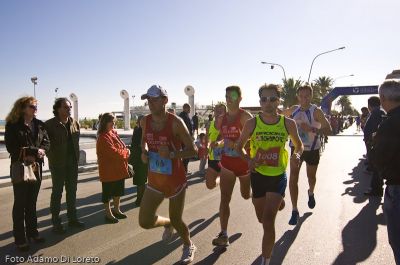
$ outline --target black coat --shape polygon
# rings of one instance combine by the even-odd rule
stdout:
[[[15,123],[7,122],[5,130],[5,142],[7,150],[10,154],[12,162],[17,161],[19,157],[21,148],[27,147],[26,155],[31,155],[37,157],[38,151],[39,149],[43,149],[46,151],[48,151],[50,147],[50,143],[49,139],[44,123],[40,120],[34,118],[32,122],[33,122],[33,133],[28,126],[25,125],[22,119]],[[42,165],[45,160],[37,158],[37,162],[38,162]]]
[[[369,160],[379,172],[381,176],[387,180],[386,185],[400,185],[400,106],[387,113],[387,119],[382,122],[379,127],[375,136],[372,141],[372,148],[369,154]]]
[[[190,135],[193,136],[193,130],[191,120],[189,116],[189,114],[184,111],[182,111],[179,115],[179,116],[184,122],[188,130]]]

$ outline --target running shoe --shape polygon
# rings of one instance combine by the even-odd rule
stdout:
[[[194,255],[197,250],[197,248],[193,243],[189,246],[184,245],[183,247],[183,251],[181,259],[181,263],[183,264],[187,264],[191,263],[194,259]]]
[[[166,243],[168,244],[169,243],[172,241],[174,233],[174,229],[172,225],[168,226],[164,226],[164,231],[162,236],[162,240]]]
[[[223,233],[225,232],[220,232],[217,236],[217,237],[212,240],[212,244],[215,246],[229,246],[229,242],[227,234]]]
[[[289,224],[292,225],[296,225],[298,221],[299,217],[299,212],[295,210],[293,212],[292,210],[292,215],[289,221]]]
[[[260,265],[266,265],[266,261],[264,257],[261,257],[261,261]]]

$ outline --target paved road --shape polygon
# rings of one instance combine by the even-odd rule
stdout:
[[[361,194],[368,185],[370,177],[364,170],[363,160],[364,146],[361,137],[350,129],[346,135],[331,137],[321,160],[318,176],[316,195],[317,207],[311,211],[307,206],[307,183],[304,168],[301,173],[299,207],[301,217],[299,224],[295,227],[287,225],[291,211],[289,194],[287,189],[287,207],[277,215],[276,242],[272,264],[382,264],[389,265],[395,263],[387,239],[386,228],[380,200],[369,199]],[[168,246],[161,242],[162,228],[148,231],[141,229],[138,224],[138,210],[133,203],[137,194],[130,180],[126,182],[126,194],[123,198],[122,208],[129,217],[118,224],[104,224],[103,219],[104,214],[101,202],[101,186],[96,173],[81,174],[78,189],[78,213],[86,224],[86,230],[70,229],[65,236],[52,235],[49,211],[49,201],[51,189],[51,180],[43,181],[37,205],[41,233],[48,241],[41,247],[35,245],[29,254],[46,258],[66,256],[73,262],[73,257],[93,257],[100,259],[100,264],[174,264],[179,260],[181,253],[181,243],[178,239]],[[213,248],[210,241],[219,231],[218,209],[219,203],[219,189],[208,191],[201,178],[195,175],[189,181],[184,218],[189,225],[193,240],[198,249],[194,264],[258,264],[262,234],[262,228],[257,222],[253,207],[250,200],[246,201],[242,199],[237,185],[233,196],[229,229],[231,245],[227,250]],[[5,264],[7,255],[14,257],[20,255],[14,248],[11,229],[12,187],[0,188],[0,210],[3,216],[0,225],[0,264]],[[159,209],[160,213],[166,214],[168,205],[165,201]],[[198,166],[198,162],[189,164],[193,172]],[[62,218],[66,219],[65,211]]]

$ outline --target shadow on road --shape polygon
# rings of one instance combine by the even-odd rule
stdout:
[[[342,231],[342,240],[343,250],[334,261],[333,265],[354,265],[366,260],[373,252],[377,245],[377,236],[378,224],[382,225],[386,224],[383,214],[377,215],[377,211],[381,204],[381,197],[369,197],[364,195],[364,191],[369,188],[371,176],[366,170],[365,159],[360,159],[358,164],[349,174],[352,179],[342,182],[347,185],[354,185],[351,187],[347,187],[342,195],[354,196],[353,203],[361,203],[368,202],[355,217],[346,224]]]
[[[298,234],[302,225],[308,217],[309,217],[313,214],[310,212],[308,212],[299,218],[298,224],[297,224],[294,229],[286,231],[276,243],[275,243],[270,263],[271,265],[275,264],[279,265],[283,263],[284,259],[288,252],[291,246],[294,242],[297,237]],[[255,260],[253,261],[251,265],[257,265],[261,263],[261,256],[260,256]]]
[[[168,255],[176,249],[182,246],[181,238],[176,238],[173,242],[169,244],[165,244],[163,241],[159,241],[149,246],[142,249],[131,255],[126,257],[119,261],[112,261],[107,263],[108,265],[115,264],[136,264],[139,260],[141,264],[154,264]],[[218,218],[219,214],[215,214],[205,221],[205,219],[201,219],[194,221],[190,224],[188,226],[191,231],[190,232],[191,237],[193,237],[200,232],[210,225],[214,220]],[[195,228],[192,230],[190,229]]]
[[[76,204],[78,207],[77,211],[79,219],[85,223],[85,229],[68,228],[66,224],[67,232],[63,235],[57,235],[52,232],[52,227],[50,209],[49,207],[43,208],[37,211],[37,217],[48,217],[48,218],[38,221],[38,228],[41,230],[39,234],[46,239],[46,242],[42,244],[30,244],[31,248],[26,254],[17,251],[14,243],[10,243],[2,247],[0,252],[1,256],[9,255],[27,257],[34,254],[41,249],[50,247],[59,243],[70,236],[76,234],[97,226],[106,225],[104,222],[104,207],[101,201],[101,185],[97,176],[78,180],[78,183],[85,183],[93,181],[98,181],[98,192],[83,198],[77,198]],[[134,203],[133,199],[136,198],[136,186],[125,188],[125,195],[121,199],[121,211],[126,212],[137,207]],[[203,222],[191,232],[192,235],[196,234],[210,224],[213,220],[217,218],[219,214],[216,214],[209,219]],[[198,184],[203,182],[202,178],[192,175],[188,181],[189,186]],[[13,239],[12,226],[9,231],[0,234],[0,240],[4,240]],[[67,219],[65,197],[63,197],[64,202],[61,203],[62,212],[60,216],[64,223]],[[12,209],[10,209],[9,215],[11,219],[11,213]],[[50,204],[50,198],[47,199],[48,203]],[[125,181],[127,185],[129,180]],[[39,197],[42,196],[39,192]],[[44,227],[46,229],[40,229]]]
[[[78,184],[81,183],[86,183],[88,182],[95,181],[99,182],[99,176],[94,176],[94,177],[79,179],[78,180]],[[48,186],[50,187],[43,188],[43,190],[51,190],[52,188],[52,186]]]
[[[363,194],[370,186],[371,175],[366,169],[365,162],[367,161],[364,159],[359,159],[359,161],[358,165],[354,167],[350,173],[347,175],[351,176],[351,179],[349,180],[344,181],[343,184],[350,185],[354,185],[350,187],[346,187],[345,191],[342,194],[342,196],[347,195],[352,196],[354,197],[353,201],[356,203],[365,203],[368,197]]]
[[[103,204],[101,202],[101,192],[99,193],[93,194],[86,197],[77,199],[77,205],[84,205],[79,207],[77,211],[79,219],[85,223],[85,228],[81,229],[77,228],[69,228],[66,223],[64,225],[67,231],[64,235],[57,235],[52,232],[52,227],[49,207],[37,211],[37,217],[49,216],[50,217],[38,222],[38,228],[47,227],[40,231],[40,235],[46,239],[46,243],[39,244],[31,243],[29,252],[23,253],[16,250],[14,243],[10,243],[1,248],[0,255],[5,257],[5,255],[26,257],[33,255],[41,249],[47,248],[56,245],[72,235],[83,232],[93,227],[102,225],[106,225],[103,218],[104,212]],[[125,194],[130,194],[121,198],[121,202],[125,202],[137,196],[132,196],[133,188],[125,188]],[[134,203],[128,203],[121,206],[122,211],[127,211],[136,207]],[[11,230],[0,235],[0,240],[6,240],[13,237]],[[64,222],[67,220],[66,212],[64,211],[60,216]],[[62,205],[61,209],[66,209],[65,201]]]
[[[383,213],[377,216],[376,212],[380,205],[381,205],[380,198],[375,197],[371,197],[368,204],[366,204],[358,214],[353,219],[349,221],[342,231],[342,237],[343,251],[338,256],[332,265],[355,265],[367,259],[375,249],[377,244],[377,234],[378,224],[385,224]]]
[[[282,264],[287,253],[297,237],[298,234],[302,225],[306,220],[306,219],[312,215],[312,212],[305,212],[304,215],[300,217],[298,223],[294,229],[286,231],[281,237],[275,244],[272,255],[270,264]],[[254,264],[258,264],[260,263],[256,263]]]
[[[227,251],[227,248],[225,247],[215,247],[210,255],[206,257],[202,260],[198,262],[194,263],[197,264],[206,265],[215,264],[219,258],[221,254],[222,254]],[[242,233],[237,233],[229,237],[229,243],[232,244],[242,236]],[[178,264],[180,263],[175,263]]]

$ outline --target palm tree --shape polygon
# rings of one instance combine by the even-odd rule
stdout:
[[[312,83],[313,91],[313,101],[317,104],[319,105],[321,102],[323,97],[325,97],[332,89],[333,84],[334,82],[332,78],[330,77],[325,76],[321,76],[314,80],[313,85]]]
[[[296,104],[297,102],[297,98],[296,93],[298,88],[302,85],[303,81],[299,79],[295,80],[292,78],[288,78],[290,79],[283,79],[283,89],[282,93],[283,105],[286,108]]]
[[[350,96],[344,95],[346,96],[341,96],[338,100],[336,104],[336,105],[341,107],[341,113],[344,114],[345,110],[350,110],[352,109],[352,105],[350,100],[349,97]]]

